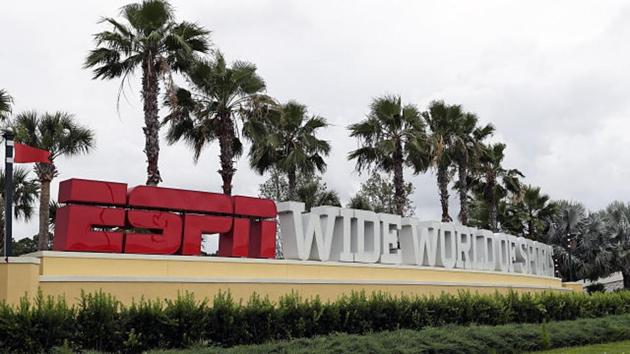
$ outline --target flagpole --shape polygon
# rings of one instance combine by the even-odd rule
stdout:
[[[14,134],[9,128],[3,134],[5,141],[5,177],[4,210],[5,214],[4,216],[5,226],[4,249],[4,258],[8,263],[8,257],[12,256],[12,218],[13,196],[13,164]]]

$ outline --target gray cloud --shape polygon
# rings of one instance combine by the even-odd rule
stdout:
[[[433,99],[442,98],[476,112],[484,122],[492,122],[498,129],[497,139],[508,143],[506,165],[523,170],[529,183],[540,185],[553,197],[581,200],[590,208],[601,208],[612,199],[627,199],[630,163],[628,127],[630,77],[627,68],[630,58],[630,13],[623,1],[483,1],[467,2],[445,1],[250,1],[175,2],[179,17],[196,21],[212,30],[214,42],[230,60],[243,59],[255,62],[268,84],[269,93],[281,100],[296,99],[308,105],[311,112],[327,117],[333,125],[323,134],[333,145],[325,180],[347,200],[365,177],[357,174],[345,155],[357,144],[347,137],[346,125],[363,118],[372,97],[393,92],[423,108]],[[90,2],[81,1],[41,2],[33,0],[5,3],[0,16],[3,49],[0,58],[0,87],[8,89],[16,100],[16,111],[35,109],[42,111],[63,110],[75,113],[79,120],[96,130],[98,146],[92,155],[60,160],[60,180],[75,176],[128,182],[131,186],[145,182],[141,107],[136,79],[126,91],[128,101],[122,100],[120,114],[116,109],[117,82],[92,81],[90,72],[80,69],[85,54],[93,46],[90,35],[103,28],[95,23],[102,16],[113,16],[126,1]],[[216,145],[209,147],[195,166],[185,145],[162,146],[161,165],[166,186],[215,191],[220,191]],[[438,218],[440,214],[434,174],[407,177],[416,185],[415,202],[420,218]],[[239,160],[235,184],[236,193],[254,195],[263,178],[250,171],[245,159]],[[36,222],[17,224],[16,237],[30,236],[36,232]],[[452,215],[457,214],[457,202],[453,192]]]

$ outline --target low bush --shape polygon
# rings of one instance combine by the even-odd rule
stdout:
[[[296,293],[285,295],[276,303],[254,294],[245,304],[234,300],[229,293],[220,293],[210,302],[196,300],[189,294],[183,294],[173,301],[141,300],[125,307],[111,295],[100,293],[83,294],[76,306],[68,306],[64,300],[39,295],[31,305],[25,298],[18,307],[0,304],[0,348],[12,352],[36,352],[49,351],[52,347],[64,345],[77,350],[98,350],[112,352],[139,352],[154,348],[181,348],[197,343],[222,347],[324,335],[337,332],[353,334],[410,329],[414,330],[451,325],[500,325],[510,323],[538,323],[630,313],[630,292],[582,294],[574,293],[515,293],[487,295],[465,292],[454,295],[423,297],[396,297],[382,293],[354,293],[332,302],[323,302],[318,299],[303,299]]]

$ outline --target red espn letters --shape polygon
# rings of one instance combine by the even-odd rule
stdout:
[[[239,196],[229,196],[222,194],[146,186],[138,186],[128,190],[127,184],[79,179],[69,179],[60,183],[58,202],[66,204],[57,211],[54,244],[53,250],[122,253],[200,255],[202,234],[219,234],[219,256],[238,257],[275,258],[276,206],[273,200]]]

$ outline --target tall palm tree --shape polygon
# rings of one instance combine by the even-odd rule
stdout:
[[[473,184],[479,194],[483,196],[484,201],[488,205],[490,217],[490,226],[493,232],[498,231],[498,210],[499,202],[510,193],[517,194],[521,188],[519,177],[524,177],[522,173],[516,169],[506,169],[501,165],[504,157],[505,144],[497,143],[488,146],[484,148],[479,160],[478,175],[474,180]]]
[[[327,167],[323,157],[328,155],[330,151],[330,143],[317,137],[318,130],[329,126],[324,118],[316,115],[308,116],[306,106],[293,101],[289,101],[257,119],[251,119],[244,126],[245,135],[252,140],[252,146],[249,153],[250,166],[261,174],[273,168],[286,173],[288,182],[288,195],[290,200],[295,200],[296,193],[297,174],[311,175],[318,171],[323,173]]]
[[[90,129],[77,123],[72,115],[64,112],[46,113],[41,115],[33,111],[18,114],[13,123],[16,141],[35,147],[49,151],[51,164],[37,163],[35,169],[41,187],[39,211],[39,243],[38,248],[42,250],[48,248],[49,224],[50,182],[59,174],[54,161],[61,156],[72,156],[89,152],[94,146],[94,134]]]
[[[200,53],[205,53],[210,49],[209,32],[202,27],[186,21],[176,22],[174,18],[174,10],[168,2],[163,0],[146,0],[124,6],[120,10],[122,21],[108,17],[101,20],[112,26],[111,30],[107,30],[94,35],[97,47],[90,52],[86,59],[84,68],[93,68],[94,79],[106,79],[121,78],[118,98],[129,75],[134,73],[139,68],[142,73],[142,95],[144,114],[145,153],[147,157],[147,185],[157,185],[161,180],[158,164],[159,154],[159,135],[158,98],[161,80],[166,83],[169,95],[175,105],[175,97],[172,88],[172,73],[188,69]]]
[[[483,126],[478,126],[478,119],[476,115],[472,113],[466,113],[459,116],[456,126],[456,130],[452,140],[452,156],[458,172],[458,179],[455,186],[459,193],[460,207],[458,218],[462,224],[467,225],[469,213],[468,201],[470,170],[478,163],[483,147],[483,141],[494,133],[494,127],[490,124]]]
[[[461,105],[449,105],[444,103],[444,101],[432,101],[427,112],[423,112],[423,116],[430,130],[429,142],[431,163],[437,170],[437,182],[439,191],[442,214],[441,218],[443,222],[448,222],[452,221],[449,211],[448,201],[449,197],[448,186],[453,174],[452,168],[456,155],[456,146],[463,143],[458,134],[464,114]]]
[[[8,92],[4,89],[0,89],[0,121],[5,121],[3,120],[9,119],[8,118],[12,112],[13,97],[8,94]]]
[[[27,221],[33,216],[33,206],[39,194],[39,187],[38,182],[28,177],[29,171],[19,167],[14,169],[13,176],[13,212],[15,218]],[[2,201],[0,204],[0,248],[2,248],[4,243],[5,231],[4,209],[5,177],[4,171],[0,171],[0,194],[2,197]]]
[[[257,74],[255,65],[247,62],[237,61],[229,67],[222,53],[217,52],[213,61],[201,61],[192,66],[188,75],[193,87],[192,91],[181,88],[177,90],[177,105],[171,107],[171,112],[165,119],[164,123],[169,125],[167,139],[171,144],[183,139],[194,151],[194,161],[197,161],[203,148],[214,140],[218,140],[220,148],[220,173],[223,183],[223,193],[230,195],[232,190],[232,179],[235,172],[234,159],[242,154],[242,145],[238,132],[238,119],[243,121],[257,116],[273,101],[264,94],[266,86],[264,80]]]
[[[400,96],[386,96],[373,99],[370,110],[365,120],[349,126],[350,136],[358,138],[360,147],[349,153],[348,160],[356,159],[356,167],[358,171],[372,168],[393,174],[393,179],[395,195],[396,214],[405,215],[405,185],[403,171],[405,166],[411,167],[415,173],[426,170],[429,165],[429,161],[426,143],[425,125],[416,106],[411,104],[403,105]]]

